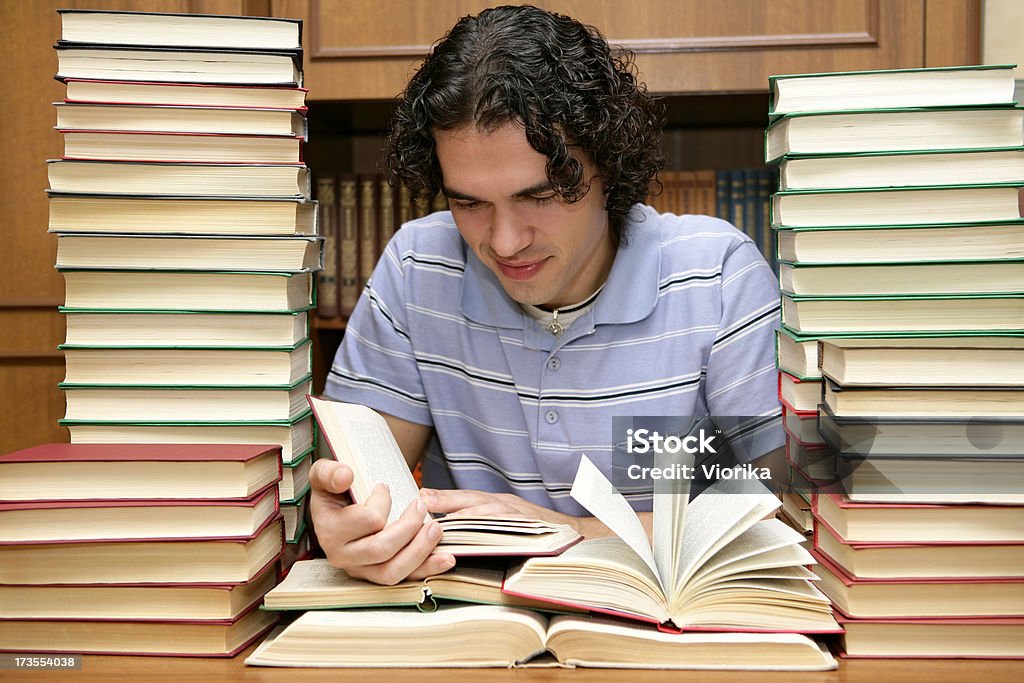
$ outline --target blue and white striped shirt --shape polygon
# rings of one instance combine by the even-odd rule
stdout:
[[[783,444],[774,355],[774,331],[779,323],[779,297],[775,278],[752,241],[723,220],[702,216],[659,215],[651,207],[637,206],[604,288],[594,305],[559,338],[547,331],[506,294],[497,279],[463,242],[448,211],[408,222],[389,243],[352,316],[327,381],[326,394],[335,399],[362,404],[414,423],[433,426],[435,434],[424,463],[424,486],[510,492],[548,508],[575,515],[586,514],[568,495],[583,452],[610,477],[613,416],[760,416],[752,451],[741,458],[748,461]],[[650,510],[650,492],[627,494],[636,510]]]

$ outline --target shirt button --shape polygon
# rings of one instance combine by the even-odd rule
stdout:
[[[550,410],[545,413],[545,421],[549,424],[554,424],[558,422],[559,418],[559,414],[554,410]]]
[[[552,371],[557,371],[561,366],[561,359],[557,357],[553,357],[548,360],[547,365],[548,369]]]

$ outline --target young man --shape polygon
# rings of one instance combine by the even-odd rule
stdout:
[[[435,522],[422,523],[425,511],[518,515],[571,523],[587,537],[608,533],[567,495],[582,453],[610,473],[613,416],[749,416],[753,447],[742,458],[749,460],[782,445],[772,339],[780,311],[773,275],[750,240],[723,221],[707,217],[660,215],[642,204],[660,164],[660,114],[626,58],[615,57],[600,33],[571,19],[530,7],[499,7],[460,20],[415,73],[398,105],[389,145],[389,168],[419,197],[443,191],[452,210],[407,223],[388,246],[350,321],[327,383],[328,397],[370,406],[385,415],[411,467],[425,454],[423,499],[385,528],[391,499],[382,485],[361,505],[346,504],[352,472],[338,463],[319,461],[313,466],[311,509],[318,538],[332,564],[382,584],[443,572],[455,564],[451,555],[433,552],[441,533]],[[623,491],[635,508],[650,516],[651,490]]]

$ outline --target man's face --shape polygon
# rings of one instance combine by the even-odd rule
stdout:
[[[490,132],[481,132],[472,125],[449,131],[434,130],[436,149],[443,176],[443,187],[459,231],[481,261],[493,271],[509,296],[518,302],[555,308],[582,302],[606,280],[615,253],[604,203],[603,183],[595,177],[594,165],[582,155],[578,157],[584,165],[584,178],[591,181],[589,192],[578,203],[566,203],[552,190],[545,171],[547,158],[530,147],[522,127],[509,123]]]

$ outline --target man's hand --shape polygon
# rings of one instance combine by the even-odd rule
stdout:
[[[446,571],[455,565],[455,557],[446,553],[433,553],[441,536],[441,530],[437,522],[423,522],[427,509],[422,501],[412,504],[393,524],[385,525],[392,505],[387,486],[377,485],[368,499],[359,505],[351,503],[348,494],[352,481],[352,471],[346,465],[330,460],[318,460],[311,468],[309,477],[312,489],[310,505],[313,524],[320,544],[330,564],[344,570],[352,576],[381,584],[392,585],[406,579],[418,579]]]
[[[430,512],[445,513],[461,516],[486,516],[536,519],[569,525],[586,538],[596,538],[609,536],[613,533],[602,523],[594,517],[577,517],[553,511],[533,503],[513,494],[497,494],[474,490],[447,490],[421,489],[421,497]],[[640,513],[641,519],[650,536],[650,513]]]

